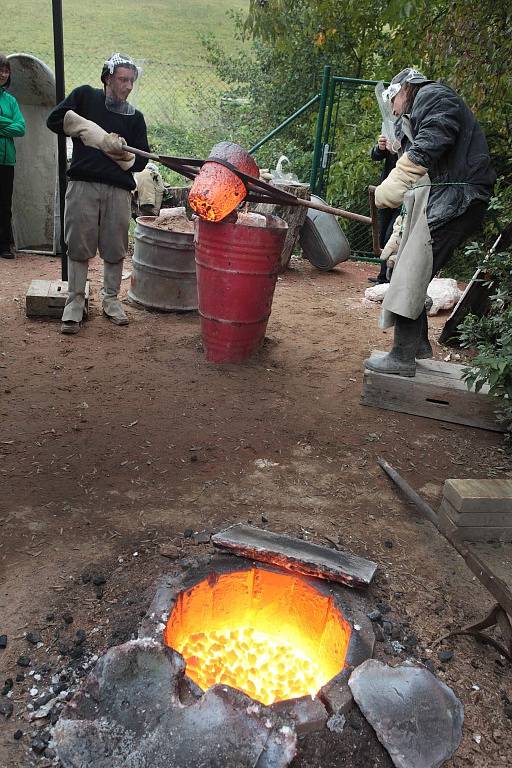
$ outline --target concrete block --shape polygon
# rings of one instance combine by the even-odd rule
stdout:
[[[68,285],[66,281],[58,280],[51,281],[35,279],[31,283],[26,295],[26,313],[27,317],[48,317],[61,319],[67,295]],[[88,310],[90,287],[89,280],[86,284],[85,303],[85,315],[87,315]]]

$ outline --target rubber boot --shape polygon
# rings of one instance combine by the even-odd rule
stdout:
[[[427,309],[425,308],[419,318],[421,322],[420,336],[416,353],[416,359],[429,359],[433,358],[433,350],[428,337],[428,330]],[[432,301],[430,298],[430,306],[432,305]]]
[[[416,351],[418,347],[421,329],[421,317],[415,320],[408,319],[397,315],[396,317],[393,347],[389,353],[382,355],[374,355],[365,361],[365,367],[373,371],[407,377],[414,377],[416,372]]]
[[[374,277],[373,276],[368,278],[368,282],[376,284],[381,284],[388,283],[389,281],[386,275],[387,271],[387,261],[381,261],[380,270],[378,275]]]
[[[76,334],[80,329],[81,323],[83,319],[85,310],[85,292],[87,280],[88,268],[88,261],[76,261],[68,258],[68,294],[62,317],[61,333],[68,334]]]
[[[103,314],[112,322],[117,325],[128,325],[129,321],[118,297],[122,279],[123,261],[114,264],[104,261],[104,266],[103,287],[101,293]]]

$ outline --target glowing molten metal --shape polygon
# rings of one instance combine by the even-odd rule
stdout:
[[[341,615],[330,597],[325,596],[298,577],[256,569],[219,576],[213,575],[181,594],[167,624],[164,635],[166,644],[180,652],[186,660],[186,674],[204,690],[217,683],[225,684],[243,691],[254,699],[265,704],[306,695],[313,695],[343,668],[351,632],[349,624]]]
[[[247,194],[247,190],[244,184],[234,171],[221,163],[225,162],[246,174],[259,177],[259,169],[253,158],[240,145],[229,142],[222,142],[214,146],[207,160],[196,177],[189,193],[189,205],[202,219],[217,222],[222,220],[233,211],[243,201]]]

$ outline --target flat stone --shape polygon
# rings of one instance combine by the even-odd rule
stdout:
[[[309,695],[292,700],[288,700],[275,703],[270,708],[275,712],[285,717],[289,716],[294,721],[297,734],[300,737],[316,732],[325,727],[328,717],[327,710],[319,698],[313,698]]]
[[[240,692],[223,685],[213,686],[195,702],[186,707],[179,699],[179,686],[184,674],[184,661],[180,655],[155,640],[143,639],[112,648],[98,661],[94,670],[63,712],[53,731],[54,745],[63,768],[139,768],[144,765],[153,768],[188,768],[192,766],[232,768],[286,768],[295,757],[297,736],[293,722],[284,718]]]
[[[13,710],[13,703],[8,699],[0,701],[0,715],[7,719],[12,716]]]
[[[328,682],[319,692],[319,697],[323,702],[329,712],[336,715],[347,714],[353,706],[354,702],[354,698],[348,684],[348,681],[353,670],[351,667],[347,667]]]
[[[37,645],[38,643],[42,642],[42,637],[39,631],[30,631],[25,635],[27,642],[28,642],[33,645]]]
[[[374,729],[380,741],[386,749],[397,768],[438,768],[453,755],[460,744],[464,714],[463,705],[450,688],[436,678],[425,668],[406,665],[392,667],[371,658],[355,669],[350,678],[349,685],[355,700],[365,717]]]
[[[30,658],[27,656],[23,655],[18,658],[17,662],[16,662],[18,666],[25,667],[29,667],[31,662]]]
[[[353,587],[364,587],[370,584],[377,568],[377,563],[344,551],[335,550],[296,538],[245,525],[237,524],[212,536],[212,541],[215,546],[230,550],[236,555],[272,564],[302,574],[331,580]]]
[[[171,559],[177,559],[181,556],[182,552],[180,548],[173,544],[169,543],[162,543],[159,548],[159,554],[164,557]]]

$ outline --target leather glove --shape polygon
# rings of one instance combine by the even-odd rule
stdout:
[[[135,162],[135,156],[123,149],[126,144],[125,140],[114,133],[109,134],[102,128],[92,121],[82,117],[72,110],[68,110],[65,114],[63,122],[63,130],[66,135],[75,138],[80,138],[85,145],[102,151],[115,162],[124,170],[129,170]]]
[[[129,170],[135,162],[135,156],[131,153],[124,150],[127,142],[124,138],[115,133],[110,133],[105,135],[102,140],[100,148],[106,155],[120,166],[124,170]]]
[[[395,257],[391,256],[390,256],[387,261],[386,270],[386,278],[389,283],[390,283],[395,264]]]
[[[424,175],[427,173],[427,169],[412,162],[406,153],[404,153],[388,176],[381,184],[376,187],[375,194],[375,201],[377,208],[397,208],[403,201],[405,193]]]
[[[105,130],[92,121],[82,117],[72,110],[68,110],[64,115],[63,124],[64,133],[68,136],[75,138],[80,138],[84,145],[101,150],[101,144],[104,138],[107,134]]]

